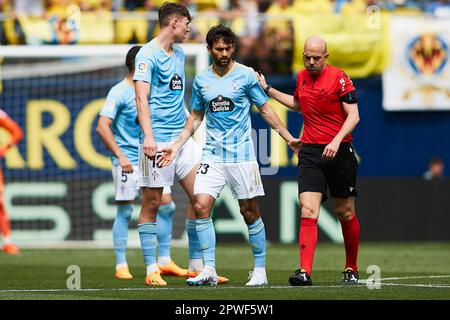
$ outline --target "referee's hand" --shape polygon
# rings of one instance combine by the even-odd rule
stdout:
[[[341,143],[333,141],[325,147],[323,153],[322,152],[322,157],[327,160],[332,160],[336,155],[338,151],[340,144]]]
[[[264,75],[260,72],[262,71],[257,71],[259,72],[255,72],[256,76],[257,79],[259,83],[262,88],[266,88],[267,86],[267,85]]]
[[[292,140],[288,142],[289,147],[292,149],[297,156],[298,158],[298,154],[301,148],[301,146],[302,144],[300,139],[292,139]]]

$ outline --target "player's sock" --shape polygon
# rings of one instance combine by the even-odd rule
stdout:
[[[6,236],[6,238],[4,235],[3,240],[3,245],[7,245],[11,243],[12,241],[11,242],[11,238],[10,236]]]
[[[117,271],[122,268],[127,268],[128,266],[128,265],[125,261],[125,263],[116,264],[116,271]]]
[[[188,269],[193,271],[197,270],[201,270],[203,267],[202,252],[200,248],[200,244],[197,233],[196,228],[196,220],[186,219],[186,229],[188,237],[189,251],[189,265]]]
[[[254,222],[248,225],[249,240],[252,250],[254,257],[254,265],[255,269],[258,268],[265,268],[266,246],[266,239],[264,223],[261,217]]]
[[[152,263],[152,264],[146,266],[146,274],[149,275],[154,272],[155,272],[159,270],[157,265],[156,263]]]
[[[7,215],[4,205],[1,201],[0,203],[0,231],[1,235],[5,238],[10,236],[10,222]]]
[[[351,268],[355,272],[357,272],[357,260],[359,244],[360,228],[359,222],[355,214],[349,221],[340,221],[343,235],[346,255],[346,263],[345,268]]]
[[[175,211],[176,207],[175,203],[173,201],[165,205],[160,205],[157,215],[157,229],[158,251],[158,263],[162,265],[168,264],[170,261],[170,249],[172,237],[173,215]]]
[[[196,219],[196,229],[200,245],[203,255],[204,265],[215,268],[215,255],[216,237],[213,223],[211,217],[206,219]]]
[[[113,238],[113,242],[116,259],[116,265],[127,264],[126,254],[128,237],[128,224],[133,212],[133,205],[118,205],[116,217],[113,224],[112,230]]]
[[[301,218],[301,224],[299,236],[300,261],[301,265],[301,269],[305,271],[311,275],[312,267],[317,240],[318,236],[317,227],[317,219],[305,218]]]
[[[142,251],[144,258],[145,265],[147,266],[147,271],[149,271],[149,267],[156,266],[156,270],[151,269],[150,267],[150,271],[153,270],[152,272],[157,270],[156,260],[157,230],[157,224],[154,222],[143,223],[138,225],[138,229],[141,245]]]

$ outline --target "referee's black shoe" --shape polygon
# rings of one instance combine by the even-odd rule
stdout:
[[[353,285],[358,284],[359,279],[359,275],[358,272],[353,271],[351,268],[347,268],[343,273],[343,278],[341,282],[341,284],[346,285]]]
[[[299,269],[295,271],[295,273],[290,278],[289,276],[289,281],[290,285],[295,286],[311,286],[313,285],[312,280],[310,276],[306,271],[301,271],[303,270]]]

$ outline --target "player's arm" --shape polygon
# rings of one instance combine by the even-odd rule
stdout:
[[[161,166],[166,166],[170,164],[173,160],[180,149],[186,142],[195,132],[200,126],[204,118],[204,110],[197,110],[193,109],[189,117],[187,118],[186,123],[183,129],[177,138],[171,146],[162,150],[163,154],[159,159],[158,164]]]
[[[133,168],[131,163],[127,157],[125,156],[115,140],[111,127],[113,120],[105,116],[100,115],[98,123],[96,130],[107,149],[115,155],[118,159],[123,172],[128,173],[133,172]]]
[[[348,102],[342,102],[344,110],[346,114],[346,118],[341,128],[337,134],[333,139],[332,142],[325,147],[323,154],[324,157],[333,158],[336,154],[339,148],[340,144],[345,137],[352,132],[360,120],[358,109],[358,105],[356,101],[349,100]]]
[[[0,126],[4,128],[10,133],[10,137],[8,141],[4,145],[0,147],[0,157],[3,157],[6,152],[13,146],[19,143],[23,138],[23,132],[19,125],[5,113],[3,111],[0,118]]]
[[[268,123],[271,128],[277,131],[280,136],[287,142],[290,147],[295,153],[299,152],[301,144],[300,139],[294,138],[281,121],[275,112],[270,105],[266,102],[261,107],[260,105],[259,110],[266,123]]]
[[[268,86],[264,76],[260,73],[256,73],[256,76],[261,86],[265,91],[268,96],[273,98],[290,109],[294,111],[299,112],[301,111],[299,101],[292,95],[286,94],[273,88],[270,85],[267,91],[266,89]]]
[[[143,150],[144,154],[148,156],[149,158],[153,158],[156,154],[157,148],[152,129],[151,122],[151,117],[148,99],[150,94],[150,83],[143,81],[135,81],[135,100],[137,108],[138,114],[138,120],[144,135]]]

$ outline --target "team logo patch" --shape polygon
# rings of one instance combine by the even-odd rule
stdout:
[[[234,105],[233,101],[229,98],[224,97],[220,95],[214,99],[210,101],[209,106],[211,112],[224,112],[233,111],[234,109]]]
[[[439,74],[442,71],[448,60],[448,53],[449,51],[446,43],[438,34],[432,33],[421,35],[413,39],[410,43],[407,50],[407,57],[409,65],[417,75],[426,76],[431,76]]]
[[[232,81],[233,91],[237,91],[238,87],[238,82],[235,80]]]
[[[175,74],[170,81],[169,88],[172,91],[179,91],[183,90],[183,82],[181,77],[177,74]]]

